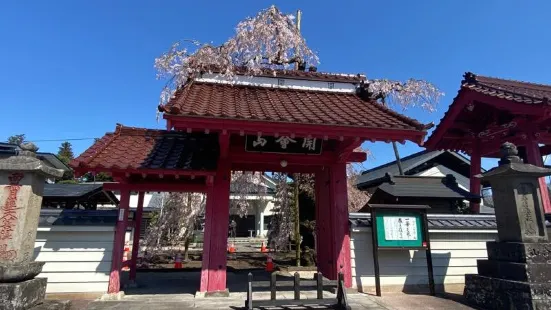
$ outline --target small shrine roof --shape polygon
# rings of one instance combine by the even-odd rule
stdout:
[[[239,85],[228,83],[217,83],[193,81],[188,83],[178,91],[173,99],[163,108],[165,113],[172,116],[199,117],[217,119],[228,119],[265,122],[274,122],[294,124],[323,125],[384,129],[389,129],[417,131],[425,131],[428,127],[415,120],[395,112],[372,100],[360,97],[355,91],[347,92],[328,89],[324,90],[301,89],[290,87],[269,87],[250,85]]]
[[[543,117],[551,112],[551,85],[533,83],[483,76],[466,72],[457,95],[433,132],[424,144],[429,150],[444,149],[471,152],[473,138],[479,138],[487,150],[481,155],[493,157],[503,140],[514,140],[515,136],[523,133],[523,128],[528,124],[533,127],[548,128],[548,117]]]
[[[521,103],[532,104],[545,104],[550,105],[549,99],[551,98],[551,85],[547,85],[520,81],[496,78],[477,75],[467,72],[462,83],[462,88],[466,88],[489,96],[497,97]]]
[[[118,124],[114,133],[107,133],[84,152],[70,163],[71,167],[82,172],[92,171],[131,170],[138,173],[142,171],[146,173],[162,169],[163,173],[178,172],[189,170],[198,171],[212,171],[216,170],[219,148],[217,135],[209,135],[202,133],[187,133],[183,132],[126,127]]]

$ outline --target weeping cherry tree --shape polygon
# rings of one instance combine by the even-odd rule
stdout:
[[[309,48],[297,27],[293,15],[283,13],[274,6],[270,6],[253,17],[249,17],[238,23],[235,29],[235,34],[222,44],[204,43],[194,40],[184,40],[173,44],[170,49],[155,60],[158,79],[165,79],[166,83],[160,94],[159,113],[164,112],[164,106],[180,87],[205,73],[213,73],[232,81],[236,75],[253,76],[262,73],[270,72],[275,76],[280,72],[291,69],[296,64],[303,68],[307,66],[317,66],[319,62],[318,56]],[[403,81],[388,79],[372,79],[366,78],[358,88],[358,93],[382,104],[404,110],[413,107],[418,107],[430,112],[434,111],[438,102],[443,94],[437,87],[427,81],[413,78]],[[279,184],[276,196],[277,211],[271,224],[273,232],[271,240],[274,245],[280,247],[287,242],[293,228],[291,221],[293,199],[289,197],[288,175],[284,174],[274,174]],[[349,209],[356,210],[362,207],[368,199],[367,195],[357,190],[355,181],[360,172],[357,166],[348,165],[348,181]],[[301,187],[313,196],[313,179],[311,175],[299,175],[297,180]],[[237,199],[235,208],[242,214],[246,214],[248,203],[245,199]],[[245,184],[249,176],[234,176],[234,181]]]

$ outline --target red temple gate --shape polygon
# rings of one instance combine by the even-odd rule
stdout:
[[[258,171],[314,173],[316,180],[316,213],[318,241],[318,269],[330,279],[335,279],[339,270],[344,273],[346,286],[351,287],[350,244],[349,236],[346,163],[365,161],[367,154],[353,151],[365,141],[411,141],[421,143],[428,127],[388,109],[362,94],[359,89],[364,76],[292,71],[272,76],[256,77],[255,84],[247,80],[231,84],[220,79],[208,77],[187,82],[167,105],[159,107],[167,121],[167,130],[153,130],[125,127],[119,124],[114,133],[107,134],[71,163],[77,172],[84,173],[90,171],[111,173],[117,182],[104,188],[121,190],[120,215],[116,232],[109,292],[117,292],[121,288],[119,278],[130,191],[182,191],[207,193],[206,216],[200,291],[213,292],[226,290],[226,267],[227,227],[229,219],[230,171]],[[131,262],[131,278],[135,276],[135,251]]]
[[[433,133],[425,143],[426,148],[432,150],[446,150],[463,151],[471,156],[470,191],[474,194],[480,195],[480,179],[473,177],[481,173],[481,157],[499,158],[499,146],[505,142],[511,142],[520,147],[521,154],[526,162],[538,166],[543,166],[542,156],[551,153],[551,149],[547,146],[551,143],[551,86],[479,76],[469,72],[464,75],[460,90]],[[541,191],[545,213],[551,213],[551,202],[547,191]],[[543,188],[547,188],[545,178],[540,178],[540,184]],[[478,204],[475,209],[478,213]]]

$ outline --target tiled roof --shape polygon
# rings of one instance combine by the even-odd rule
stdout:
[[[470,153],[469,139],[458,140],[454,139],[450,140],[445,138],[445,136],[452,124],[457,121],[461,121],[469,123],[473,123],[480,127],[480,119],[473,117],[463,110],[459,112],[452,118],[452,111],[457,112],[457,109],[463,109],[463,105],[468,103],[461,96],[471,91],[485,96],[489,96],[485,98],[497,98],[511,101],[511,103],[538,105],[551,105],[551,85],[540,84],[482,76],[474,74],[470,72],[466,72],[457,95],[452,102],[437,126],[425,143],[426,147],[432,149],[455,149],[464,151]],[[502,110],[506,113],[508,112],[501,107],[496,110]],[[484,103],[483,98],[476,100]]]
[[[485,229],[489,230],[493,230],[497,229],[497,223],[494,215],[472,215],[438,214],[427,214],[429,229],[472,229],[481,230]],[[371,213],[350,213],[349,218],[350,222],[353,227],[371,227]]]
[[[464,79],[462,82],[462,88],[466,88],[487,95],[515,101],[520,103],[533,104],[551,104],[550,100],[551,96],[551,85],[547,85],[511,80],[490,77],[482,76],[468,72],[464,74]]]
[[[135,128],[118,125],[114,133],[108,133],[96,142],[82,154],[69,164],[76,169],[84,170],[89,169],[107,170],[112,169],[137,169],[194,170],[198,171],[203,170],[211,171],[216,169],[219,150],[218,139],[217,135],[211,135],[200,133],[189,133],[170,131]]]
[[[44,189],[43,197],[80,197],[93,191],[102,190],[103,184],[95,184],[89,183],[91,184],[45,184]]]
[[[192,81],[185,85],[163,109],[167,114],[182,116],[203,117],[221,119],[233,119],[272,122],[276,122],[357,127],[406,130],[424,131],[426,126],[413,119],[407,117],[393,111],[372,100],[364,100],[355,93],[349,93],[274,87],[264,87],[248,85],[234,85],[226,83],[211,83]]]
[[[40,211],[39,222],[39,227],[50,226],[115,226],[118,216],[118,210],[76,210],[54,209],[43,209]]]
[[[455,179],[451,174],[445,177],[410,176],[389,176],[387,182],[381,184],[377,189],[385,192],[394,197],[412,197],[437,198],[464,199],[478,201],[480,200],[480,196],[475,195],[459,187]]]

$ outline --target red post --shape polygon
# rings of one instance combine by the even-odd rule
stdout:
[[[134,221],[134,228],[132,252],[131,264],[130,268],[129,281],[135,281],[136,277],[137,255],[138,257],[139,247],[140,233],[143,214],[143,210],[144,196],[145,192],[139,192],[138,197],[138,202],[135,216]]]
[[[109,280],[108,293],[118,293],[120,290],[120,272],[122,265],[123,251],[127,224],[130,194],[130,190],[122,189],[121,194],[120,202],[118,207],[119,213],[114,236],[114,241],[110,276]]]
[[[470,176],[470,193],[477,195],[481,195],[481,179],[474,176],[481,174],[481,148],[479,139],[474,139],[473,143],[471,155]],[[470,202],[471,208],[474,213],[480,213],[480,204],[478,203]]]
[[[230,165],[228,160],[219,160],[217,171],[213,184],[207,193],[205,228],[200,290],[202,292],[213,292],[226,290],[226,258],[229,214],[230,178]]]
[[[348,209],[347,184],[346,163],[338,163],[331,166],[330,175],[330,194],[331,198],[330,207],[330,219],[333,245],[332,248],[332,260],[333,264],[332,268],[335,273],[342,271],[344,275],[345,287],[351,287],[352,283],[351,266],[350,241],[349,216]]]
[[[315,174],[316,209],[316,240],[317,268],[326,278],[337,279],[331,263],[332,242],[328,242],[332,236],[330,218],[330,180],[329,167],[323,167],[320,171]]]
[[[527,163],[531,164],[536,166],[543,167],[543,161],[537,141],[532,140],[525,144],[526,155]],[[539,178],[540,191],[542,201],[544,208],[544,213],[551,213],[551,203],[547,186],[545,179],[545,177]]]

